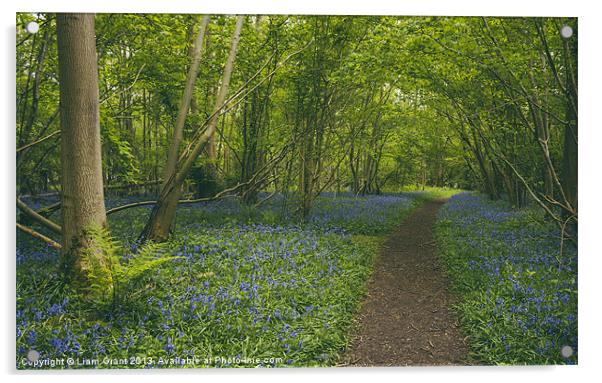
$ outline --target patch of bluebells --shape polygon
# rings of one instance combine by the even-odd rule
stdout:
[[[413,207],[413,199],[407,195],[364,197],[320,196],[308,221],[302,224],[284,220],[271,222],[262,218],[279,210],[282,199],[276,198],[259,210],[259,214],[251,215],[234,199],[183,206],[178,209],[176,234],[167,245],[167,250],[179,258],[152,271],[110,308],[91,308],[62,286],[58,277],[58,255],[54,250],[20,235],[17,244],[17,363],[31,349],[39,350],[41,357],[124,358],[135,356],[164,357],[194,355],[200,357],[244,355],[261,358],[282,357],[282,366],[310,366],[331,365],[347,344],[352,321],[363,294],[378,240],[374,237],[354,237],[355,233],[382,233]],[[149,208],[135,208],[110,215],[111,232],[125,244],[124,261],[131,257],[137,246],[133,241],[144,224]],[[106,204],[111,206],[134,201],[130,198]]]
[[[310,224],[320,227],[339,227],[349,232],[363,234],[374,234],[388,231],[401,222],[403,215],[410,211],[414,203],[414,195],[409,194],[403,194],[368,196],[345,196],[336,198],[324,196],[317,199],[308,220]]]
[[[470,193],[461,193],[451,198],[438,214],[437,235],[441,255],[462,298],[462,302],[458,306],[465,328],[472,340],[472,346],[477,356],[485,363],[498,364],[573,364],[577,362],[577,250],[574,244],[565,241],[561,255],[560,237],[558,227],[533,218],[540,212],[530,209],[513,209],[504,202],[493,202],[482,196]],[[575,353],[569,358],[562,357],[560,351],[563,346],[570,346]]]

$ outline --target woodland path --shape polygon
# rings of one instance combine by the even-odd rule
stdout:
[[[426,202],[412,213],[389,237],[381,248],[368,287],[368,295],[357,318],[359,323],[358,330],[347,352],[341,360],[343,366],[385,366],[470,364],[467,354],[468,350],[465,340],[458,327],[458,320],[451,308],[456,298],[449,292],[449,282],[436,254],[436,246],[433,234],[433,228],[439,208],[444,204],[445,199]]]

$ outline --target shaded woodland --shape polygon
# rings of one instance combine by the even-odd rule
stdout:
[[[390,199],[401,192],[460,189],[473,191],[517,209],[536,209],[535,221],[556,228],[561,258],[577,244],[578,200],[578,139],[577,18],[557,18],[226,15],[18,13],[17,17],[16,74],[17,229],[20,235],[58,254],[59,273],[75,290],[96,302],[116,304],[118,281],[136,278],[170,261],[154,255],[162,245],[173,246],[189,228],[175,223],[196,216],[199,203],[238,203],[236,209],[247,218],[262,214],[266,221],[311,226],[323,211],[342,213],[344,201],[324,203],[325,196],[352,198],[375,197],[361,209],[363,216],[383,214],[383,233],[419,203],[419,199]],[[124,217],[133,220],[125,242],[135,250],[126,263],[111,242],[126,222]],[[402,215],[386,215],[386,209],[404,205]],[[484,206],[464,196],[456,202]],[[110,217],[121,217],[115,231]],[[25,26],[40,27],[33,34]],[[229,225],[218,217],[214,224]],[[459,222],[464,218],[445,213]]]

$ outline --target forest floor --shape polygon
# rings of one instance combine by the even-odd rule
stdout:
[[[411,214],[385,241],[375,262],[375,267],[368,286],[368,295],[358,316],[358,331],[340,365],[351,366],[453,365],[468,364],[468,347],[458,326],[458,319],[450,307],[458,300],[449,290],[449,281],[437,257],[433,228],[439,209],[446,200],[430,200]]]
[[[177,257],[149,270],[142,279],[121,281],[113,304],[93,303],[70,290],[58,273],[59,253],[31,236],[17,235],[16,368],[88,368],[92,366],[33,366],[23,362],[29,350],[37,350],[43,359],[72,358],[123,360],[136,355],[148,355],[146,362],[117,368],[175,368],[182,365],[158,365],[157,359],[192,355],[201,359],[193,367],[291,367],[446,365],[525,365],[578,364],[577,313],[577,247],[565,245],[563,259],[559,259],[560,231],[553,223],[544,221],[544,212],[535,208],[515,209],[505,202],[468,192],[430,190],[426,192],[367,196],[323,194],[316,201],[308,221],[296,224],[277,196],[258,209],[250,210],[233,198],[179,207],[174,238],[159,247],[137,248],[134,241],[146,223],[151,206],[123,210],[109,217],[114,251],[127,268],[136,254]],[[109,208],[148,199],[148,196],[107,199]],[[45,199],[29,203],[37,209],[55,202]],[[247,355],[240,363],[214,358]],[[470,336],[470,355],[464,337]],[[97,368],[116,368],[111,363]]]

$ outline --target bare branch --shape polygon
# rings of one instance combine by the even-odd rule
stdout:
[[[31,228],[18,223],[16,223],[16,227],[20,230],[24,232],[37,239],[41,240],[45,242],[56,249],[60,250],[62,247],[60,244],[53,240],[36,231]]]
[[[30,218],[49,229],[58,234],[62,234],[62,229],[59,225],[48,219],[39,214],[24,203],[18,198],[16,200],[17,206],[22,212]]]
[[[19,148],[17,148],[16,152],[18,153],[24,150],[37,144],[47,140],[55,136],[56,135],[61,133],[60,129],[40,139],[25,145]]]

